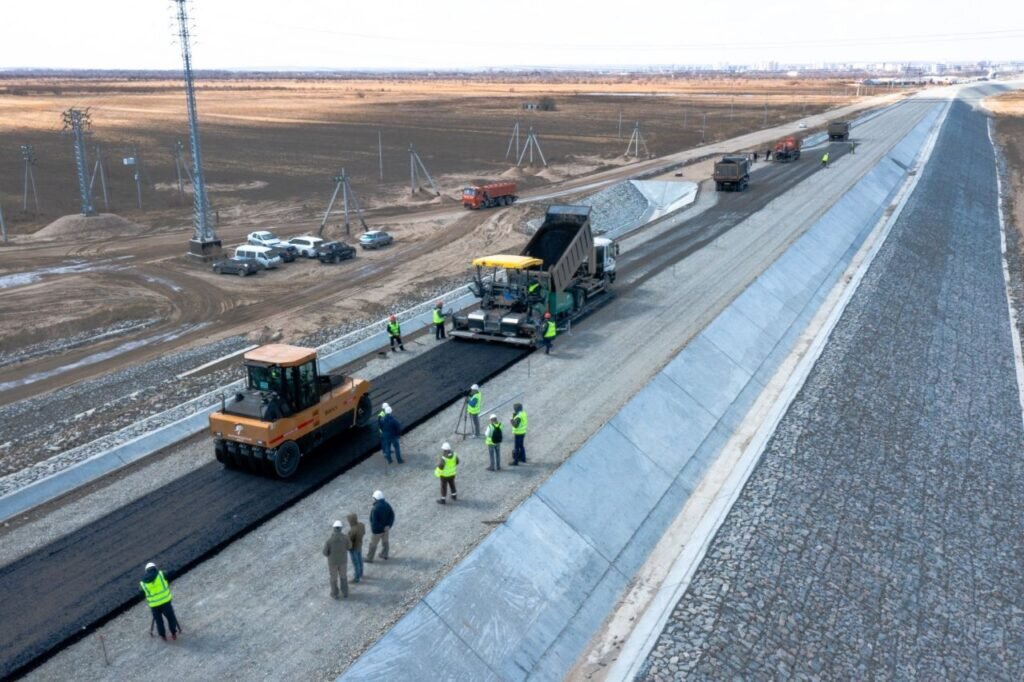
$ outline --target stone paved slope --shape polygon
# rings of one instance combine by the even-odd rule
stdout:
[[[1024,434],[1001,265],[995,166],[983,115],[955,102],[920,183],[802,390],[787,414],[650,655],[638,679],[714,678],[925,679],[1023,679],[1024,673]]]

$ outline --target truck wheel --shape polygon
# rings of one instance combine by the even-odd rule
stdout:
[[[294,475],[298,468],[301,457],[301,451],[298,445],[293,441],[287,441],[278,448],[273,458],[274,468],[274,472],[278,478],[286,479]]]
[[[372,413],[372,403],[368,394],[364,394],[360,399],[355,411],[354,420],[354,426],[357,428],[365,427],[370,421]]]

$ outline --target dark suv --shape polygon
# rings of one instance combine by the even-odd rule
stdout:
[[[282,242],[272,247],[271,247],[273,254],[280,257],[282,261],[287,263],[295,261],[298,255],[298,250],[296,246]]]
[[[329,241],[318,245],[316,251],[316,257],[322,263],[337,263],[341,261],[350,259],[355,257],[356,253],[355,248],[345,242]]]
[[[255,262],[243,261],[232,258],[213,263],[212,270],[218,274],[232,274],[240,276],[246,276],[250,274],[255,274],[259,269]]]

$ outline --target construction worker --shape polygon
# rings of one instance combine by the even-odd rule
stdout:
[[[849,143],[849,150],[851,154],[855,154],[856,144],[855,142],[851,141]]]
[[[140,585],[149,607],[159,635],[162,640],[167,640],[164,622],[165,617],[170,631],[171,638],[175,640],[181,629],[176,617],[172,604],[172,596],[167,579],[162,571],[158,569],[155,563],[150,562],[146,564],[143,578]],[[152,637],[152,627],[150,633]]]
[[[466,402],[466,412],[472,425],[473,431],[473,436],[480,439],[480,425],[479,416],[482,409],[482,393],[478,384],[473,384],[470,388],[470,393]]]
[[[503,438],[502,426],[496,414],[491,414],[486,432],[485,444],[487,445],[490,464],[487,471],[496,471],[500,470],[500,451]]]
[[[434,309],[432,318],[435,329],[435,340],[446,339],[445,328],[445,315],[443,311],[443,301],[437,301],[436,305]]]
[[[371,533],[371,538],[366,561],[373,564],[378,544],[382,545],[381,558],[387,560],[389,552],[389,532],[395,521],[395,515],[393,509],[385,499],[383,493],[377,489],[373,494],[374,502],[369,516]]]
[[[829,164],[829,153],[825,152],[821,158],[821,164],[823,168],[827,168]]]
[[[772,152],[770,148],[765,151],[764,155],[764,159],[766,162],[771,160],[771,156]]]
[[[392,452],[393,450],[398,464],[404,463],[401,454],[400,445],[401,425],[393,415],[391,406],[387,403],[383,403],[382,408],[378,416],[378,425],[382,451],[385,459],[388,464],[392,463]]]
[[[332,532],[325,543],[322,552],[327,559],[331,594],[332,599],[348,598],[347,566],[351,542],[348,535],[343,532],[343,524],[339,519],[333,522]]]
[[[406,350],[402,341],[400,324],[397,320],[396,316],[392,314],[389,318],[388,324],[386,326],[390,342],[390,349],[394,352],[397,346],[399,350],[404,351]]]
[[[362,546],[366,528],[364,524],[358,521],[357,513],[348,513],[347,520],[349,524],[348,538],[350,543],[349,556],[352,562],[354,571],[353,582],[359,583],[363,574],[363,567]]]
[[[457,501],[457,494],[455,482],[457,472],[458,458],[447,441],[442,444],[442,451],[434,472],[435,476],[440,480],[440,497],[436,500],[440,504],[446,504],[446,498],[450,489],[452,502]]]
[[[556,323],[551,318],[551,313],[544,313],[544,320],[542,342],[545,348],[545,354],[550,354],[554,338],[557,336],[557,330]]]
[[[521,463],[526,463],[525,438],[527,432],[528,418],[520,402],[513,405],[513,415],[511,421],[512,431],[514,438],[513,457],[511,465],[516,466]]]

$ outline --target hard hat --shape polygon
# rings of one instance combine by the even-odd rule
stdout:
[[[342,521],[336,519],[333,523],[333,528],[343,528],[343,526]]]
[[[153,569],[157,568],[156,564],[152,562],[150,562],[146,564],[145,568],[146,570]]]
[[[387,403],[383,403],[382,406],[383,411],[387,414],[391,414],[392,410],[391,406]]]
[[[490,420],[497,420],[498,418],[499,417],[495,414],[491,414],[489,417]]]
[[[547,312],[544,314],[544,318],[546,319],[550,319],[551,315],[551,314]]]
[[[442,307],[443,305],[443,301],[440,300],[436,302],[436,307]]]
[[[396,320],[396,316],[393,314],[389,316],[389,320],[391,321],[395,321]]]
[[[372,496],[374,500],[382,500],[384,497],[383,492],[379,490],[375,490]]]
[[[471,390],[475,391],[479,390],[479,385],[475,384],[474,384],[470,387],[471,389]]]
[[[444,442],[441,447],[442,447],[443,452],[444,451],[450,452],[452,450],[451,446],[448,442]]]

